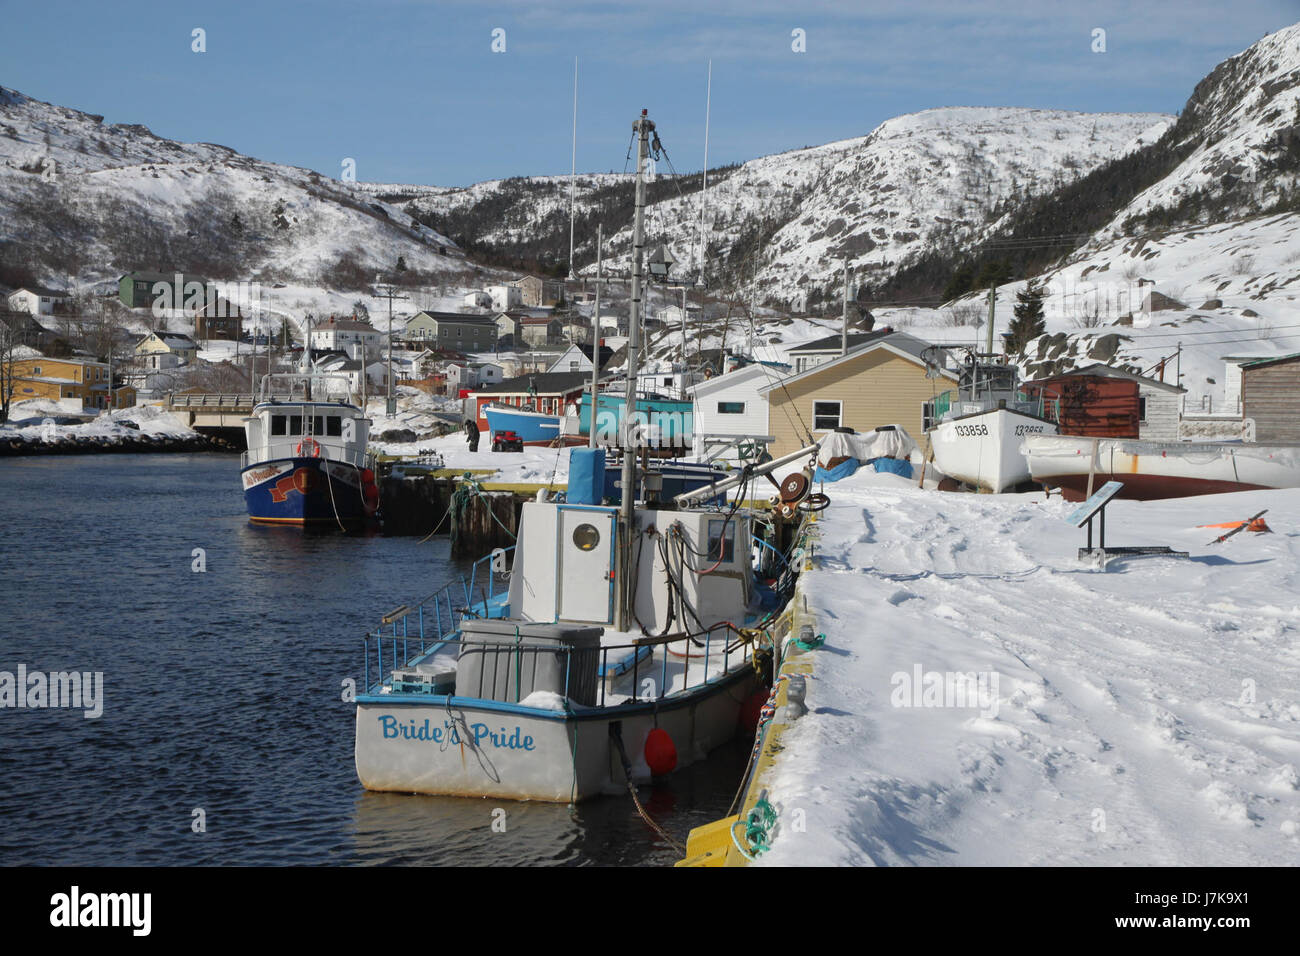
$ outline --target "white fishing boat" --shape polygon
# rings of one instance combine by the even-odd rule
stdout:
[[[1024,452],[1034,481],[1050,488],[1059,488],[1067,501],[1082,501],[1089,492],[1114,479],[1125,485],[1118,497],[1146,500],[1263,489],[1300,487],[1300,446],[1241,443],[1160,442],[1061,435],[1032,435],[1023,439]]]
[[[358,778],[370,790],[571,802],[618,790],[696,760],[736,736],[742,709],[780,657],[782,610],[793,589],[806,516],[793,499],[789,519],[742,509],[759,474],[816,454],[816,445],[717,483],[656,502],[663,476],[636,454],[623,454],[619,505],[607,506],[603,449],[573,449],[567,500],[525,502],[514,549],[483,557],[468,579],[392,612],[366,637],[363,682],[356,699],[355,760]],[[636,123],[638,154],[628,368],[638,369],[646,161],[659,142],[644,111]],[[635,374],[628,376],[622,448],[637,449]],[[734,503],[699,505],[731,489]]]
[[[964,349],[965,354],[958,366],[958,388],[936,396],[929,411],[933,425],[929,431],[935,464],[946,475],[979,489],[997,493],[1030,480],[1030,471],[1021,447],[1027,435],[1056,434],[1058,425],[1042,415],[1041,400],[1029,400],[1018,391],[1016,368]],[[939,354],[954,349],[935,347],[926,358],[933,363]]]

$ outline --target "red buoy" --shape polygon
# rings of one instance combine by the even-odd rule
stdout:
[[[644,748],[644,754],[646,763],[654,776],[662,776],[672,772],[677,764],[677,752],[672,738],[662,728],[653,728],[647,737]]]

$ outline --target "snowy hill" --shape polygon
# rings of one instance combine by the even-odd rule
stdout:
[[[220,145],[181,143],[161,138],[140,125],[104,125],[102,117],[38,101],[0,86],[0,264],[35,273],[23,281],[64,283],[70,273],[84,282],[111,280],[132,269],[183,269],[216,278],[298,283],[323,288],[356,288],[403,257],[409,269],[435,279],[465,274],[466,264],[454,244],[392,205],[374,200],[363,191],[308,170],[256,160]]]

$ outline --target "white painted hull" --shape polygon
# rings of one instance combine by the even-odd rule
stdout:
[[[941,422],[930,431],[935,464],[946,475],[976,487],[996,493],[1030,479],[1030,470],[1021,447],[1027,435],[1041,434],[1056,435],[1057,425],[1041,418],[1011,409],[995,409]]]
[[[1082,500],[1086,495],[1091,472],[1093,490],[1113,479],[1126,485],[1120,497],[1144,500],[1260,489],[1300,487],[1300,449],[1294,446],[1260,445],[1245,443],[1166,443],[1060,435],[1028,438],[1023,443],[1033,480],[1062,490],[1067,500]]]
[[[757,686],[752,668],[737,669],[728,679],[657,701],[602,708],[576,708],[573,714],[465,698],[392,695],[390,700],[357,702],[355,763],[361,784],[368,790],[561,802],[580,800],[625,789],[625,778],[618,752],[609,735],[610,724],[617,720],[635,781],[651,778],[644,757],[645,739],[656,725],[667,732],[677,748],[679,767],[688,765],[736,736],[742,704]]]

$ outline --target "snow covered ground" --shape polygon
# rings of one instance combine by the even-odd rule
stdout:
[[[172,414],[157,406],[136,406],[97,416],[79,424],[54,424],[54,420],[76,417],[58,403],[44,400],[29,400],[12,405],[9,421],[0,425],[0,439],[20,439],[28,441],[53,441],[63,438],[123,439],[143,436],[191,438],[198,434],[183,424]]]
[[[981,496],[927,492],[893,476],[863,472],[826,489],[834,502],[823,517],[819,567],[805,582],[810,606],[827,638],[808,686],[808,712],[788,729],[776,767],[765,781],[783,821],[762,864],[921,865],[1277,865],[1300,861],[1300,579],[1300,490],[1255,492],[1154,502],[1115,501],[1109,508],[1109,544],[1168,544],[1191,558],[1113,559],[1104,572],[1075,559],[1084,534],[1062,520],[1070,505],[1038,495]],[[939,706],[922,692],[931,674],[972,673],[985,694]],[[1196,525],[1246,518],[1267,507],[1272,534],[1240,533],[1223,544],[1207,545],[1218,533]],[[794,810],[804,810],[806,831],[794,832]]]

